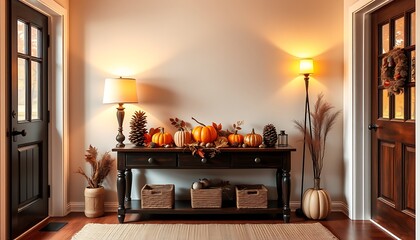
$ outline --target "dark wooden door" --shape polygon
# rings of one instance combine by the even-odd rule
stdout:
[[[48,25],[48,18],[35,10],[16,0],[11,0],[10,39],[10,64],[11,68],[10,85],[10,130],[9,134],[10,144],[10,173],[11,237],[15,238],[48,216],[48,96],[47,53]]]
[[[372,107],[371,118],[372,124],[368,126],[371,131],[372,149],[372,198],[371,202],[372,214],[372,219],[402,239],[413,239],[415,235],[415,167],[416,163],[415,154],[415,21],[416,14],[414,0],[396,0],[372,13],[372,76],[371,87],[372,91],[371,98]]]

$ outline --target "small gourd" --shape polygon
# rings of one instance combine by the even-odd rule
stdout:
[[[176,132],[175,131],[174,138],[174,142],[177,147],[183,147],[188,144],[191,143],[191,132],[185,130],[181,128],[181,129]]]
[[[243,143],[244,141],[244,136],[240,134],[236,133],[238,132],[236,130],[235,133],[230,134],[228,137],[229,144],[233,146],[236,145],[236,146]]]
[[[155,133],[152,137],[152,142],[153,142],[159,147],[169,144],[171,144],[173,140],[172,135],[170,133],[166,133],[164,132],[164,128],[161,128],[161,131],[159,133]]]
[[[251,133],[246,135],[244,139],[244,144],[245,144],[250,147],[257,147],[261,144],[263,140],[261,135],[256,133],[255,132],[253,128]]]
[[[218,135],[218,134],[216,130],[213,126],[197,126],[193,128],[192,133],[194,140],[198,142],[205,143],[205,144],[208,143],[213,142],[217,139]]]

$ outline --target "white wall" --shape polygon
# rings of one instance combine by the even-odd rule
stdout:
[[[319,0],[284,1],[268,0],[264,1],[216,0],[193,1],[181,0],[174,1],[102,0],[71,0],[70,5],[70,86],[70,203],[83,202],[83,189],[86,184],[81,176],[74,173],[79,166],[86,166],[83,158],[85,150],[90,143],[105,152],[114,147],[117,124],[115,116],[115,106],[102,104],[103,83],[105,78],[123,76],[137,78],[139,97],[139,104],[127,105],[124,132],[128,137],[130,117],[136,109],[146,111],[148,118],[148,127],[164,126],[173,133],[176,129],[170,126],[169,118],[176,116],[193,123],[189,118],[193,116],[205,123],[218,122],[226,128],[238,120],[245,120],[243,135],[253,128],[261,134],[264,124],[274,123],[278,130],[285,129],[289,134],[289,142],[299,150],[292,154],[292,201],[299,201],[301,169],[302,143],[292,121],[304,119],[304,86],[303,77],[298,75],[298,59],[311,56],[315,62],[315,73],[310,81],[311,106],[320,91],[337,109],[342,110],[343,66],[343,1]],[[143,172],[148,183],[176,183],[178,198],[185,197],[189,183],[201,177],[220,177],[235,183],[261,183],[267,185],[274,193],[274,174],[271,170],[249,171],[240,170],[208,171],[201,170],[159,171],[148,170]],[[333,201],[344,201],[342,122],[339,118],[329,138],[321,185],[331,193]],[[106,181],[107,202],[116,202],[116,169]],[[312,171],[308,157],[305,179],[305,188],[312,187]],[[140,185],[145,183],[137,174],[134,179]],[[132,197],[137,198],[138,192],[134,189]]]

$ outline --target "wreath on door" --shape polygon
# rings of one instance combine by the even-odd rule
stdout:
[[[395,48],[384,55],[382,62],[381,71],[381,79],[383,87],[388,90],[388,95],[397,94],[403,93],[404,89],[405,82],[407,78],[408,74],[408,67],[407,58],[403,49],[401,48]]]

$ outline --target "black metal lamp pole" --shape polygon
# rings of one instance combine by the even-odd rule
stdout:
[[[303,217],[305,216],[303,212],[302,207],[303,192],[305,165],[306,141],[306,137],[307,125],[309,125],[310,138],[312,138],[311,114],[310,112],[309,97],[308,93],[309,83],[309,73],[305,73],[304,75],[305,85],[306,96],[305,103],[304,126],[304,136],[303,145],[302,164],[301,185],[300,207],[300,208],[296,209],[296,215],[299,217]]]

